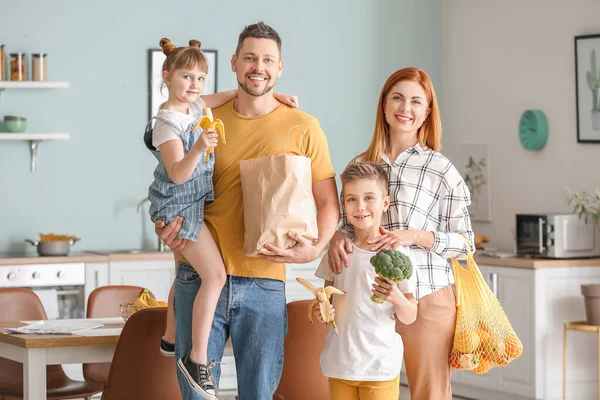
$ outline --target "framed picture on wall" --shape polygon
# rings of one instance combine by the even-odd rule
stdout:
[[[166,57],[161,49],[148,49],[149,71],[149,119],[157,113],[158,107],[168,99],[168,92],[166,88],[163,84],[162,73],[162,67]],[[217,50],[209,50],[201,49],[207,58],[209,68],[207,76],[203,95],[212,94],[217,93]]]
[[[576,97],[577,127],[577,141],[581,143],[600,143],[600,33],[595,35],[575,36]]]

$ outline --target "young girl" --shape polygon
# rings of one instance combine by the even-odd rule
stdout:
[[[214,201],[212,177],[214,169],[214,153],[206,160],[206,153],[209,148],[217,145],[217,134],[215,130],[192,129],[203,115],[201,110],[205,107],[217,107],[237,97],[237,90],[202,97],[209,64],[200,49],[200,41],[190,40],[189,47],[177,47],[168,39],[164,38],[159,42],[167,58],[163,65],[163,79],[168,89],[168,99],[160,108],[156,116],[151,120],[156,120],[152,133],[152,145],[159,163],[154,173],[155,180],[149,188],[150,214],[153,221],[162,220],[167,223],[177,216],[185,218],[178,238],[190,240],[182,253],[195,269],[201,278],[202,284],[194,303],[192,349],[177,362],[178,367],[196,392],[205,399],[212,400],[218,398],[207,358],[208,341],[215,308],[226,278],[225,269],[217,247],[209,231],[203,227],[204,203]],[[167,329],[160,345],[162,355],[174,356],[175,322],[173,312],[173,285],[171,286],[168,305]],[[297,104],[295,97],[277,94],[278,100],[293,107]]]
[[[370,240],[379,236],[379,229],[383,212],[389,208],[387,171],[382,166],[372,163],[357,162],[348,166],[341,175],[343,201],[348,221],[354,228],[353,252],[348,255],[350,266],[337,275],[330,270],[327,257],[323,257],[315,275],[324,278],[326,287],[332,285],[346,293],[341,296],[335,295],[330,311],[334,313],[339,332],[339,337],[329,328],[325,347],[321,355],[321,367],[325,376],[329,378],[331,400],[397,400],[399,396],[399,377],[402,361],[403,347],[401,338],[395,331],[395,319],[409,326],[417,317],[417,305],[414,299],[416,271],[406,280],[395,282],[377,275],[370,261],[376,253],[371,250]],[[412,259],[411,248],[399,246],[395,249]],[[316,305],[312,312],[322,322],[320,307]],[[383,304],[372,302],[371,293],[384,300]]]

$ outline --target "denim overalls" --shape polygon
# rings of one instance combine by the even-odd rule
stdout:
[[[155,119],[167,124],[177,131],[180,135],[184,145],[184,153],[187,154],[198,138],[203,129],[199,127],[194,132],[190,131],[197,121],[191,123],[183,133],[173,122],[159,117],[152,117],[146,126],[144,139],[147,146],[159,162],[154,172],[154,180],[149,189],[148,197],[151,203],[149,211],[152,221],[162,220],[167,224],[178,215],[184,217],[183,226],[177,237],[197,241],[203,221],[205,203],[214,201],[215,197],[212,179],[214,170],[214,153],[211,155],[207,164],[204,153],[188,181],[179,185],[174,183],[169,177],[160,152],[151,146],[152,129],[151,122]]]

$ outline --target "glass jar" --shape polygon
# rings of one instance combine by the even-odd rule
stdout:
[[[32,53],[31,64],[31,69],[32,73],[31,80],[34,81],[47,81],[47,53]]]
[[[5,45],[3,44],[1,45],[0,46],[0,81],[3,81],[5,78],[5,51],[4,49]]]
[[[10,53],[10,67],[11,81],[25,81],[27,77],[27,70],[26,53],[19,52],[17,53]]]

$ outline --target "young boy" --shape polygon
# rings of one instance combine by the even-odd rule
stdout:
[[[399,396],[399,377],[403,356],[403,346],[401,338],[395,331],[395,318],[407,325],[415,321],[417,313],[417,305],[413,295],[415,290],[416,270],[408,280],[396,282],[377,276],[369,259],[377,253],[371,251],[368,241],[380,235],[379,229],[383,212],[387,210],[389,203],[387,173],[383,167],[373,163],[358,162],[348,166],[341,175],[343,200],[348,221],[354,228],[354,251],[348,254],[350,265],[338,275],[333,274],[328,265],[327,257],[323,258],[315,275],[325,280],[325,286],[332,285],[346,292],[345,296],[335,294],[331,308],[339,331],[338,337],[332,329],[328,331],[325,347],[320,358],[322,371],[329,379],[331,400],[397,400]],[[375,303],[371,299],[372,292],[386,301],[382,304]],[[313,315],[323,323],[318,305],[313,310]],[[411,258],[410,248],[401,247],[397,249]]]

